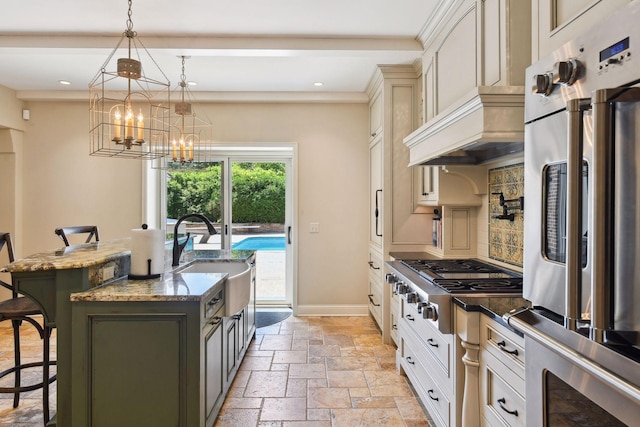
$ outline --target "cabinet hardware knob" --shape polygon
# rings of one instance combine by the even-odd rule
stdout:
[[[497,402],[500,408],[507,413],[513,415],[518,416],[518,411],[516,410],[511,410],[507,409],[504,405],[506,403],[506,399],[505,398],[501,398],[497,400]]]
[[[211,325],[215,325],[220,323],[222,319],[221,317],[217,316],[216,316],[212,318],[212,320],[208,323]]]
[[[435,401],[439,401],[439,399],[438,397],[434,395],[434,391],[433,389],[429,389],[427,392],[430,399],[434,400]]]
[[[427,342],[430,346],[435,347],[439,347],[439,344],[435,342],[432,338],[428,338],[430,339],[427,339]]]
[[[416,364],[415,363],[409,355],[408,357],[406,357],[407,362],[412,365]]]
[[[410,315],[406,315],[405,317],[409,320],[411,321],[415,321],[415,319]]]
[[[380,270],[380,267],[375,267],[373,261],[368,261],[368,263],[370,267],[371,268],[375,270]]]
[[[516,356],[518,355],[518,351],[517,349],[511,350],[506,349],[506,342],[503,340],[497,343],[497,344],[500,350],[509,354],[515,355]]]

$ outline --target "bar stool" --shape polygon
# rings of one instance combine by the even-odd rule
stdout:
[[[66,246],[71,246],[67,237],[71,235],[82,234],[88,234],[88,235],[84,243],[90,243],[94,236],[97,243],[99,240],[99,232],[97,226],[72,226],[70,227],[63,227],[55,229],[55,234],[59,236],[62,239]]]
[[[43,326],[30,316],[44,315],[37,304],[30,298],[19,296],[13,285],[0,280],[0,285],[12,291],[12,299],[0,302],[0,322],[11,319],[13,328],[14,340],[14,366],[0,373],[0,379],[12,373],[14,373],[14,387],[0,387],[0,393],[14,393],[13,408],[17,408],[21,393],[43,388],[43,412],[44,424],[46,425],[50,418],[49,411],[49,385],[56,380],[56,375],[49,377],[50,372],[49,367],[57,362],[50,360],[50,339],[52,328],[47,326],[43,319]],[[35,327],[43,341],[43,361],[22,364],[20,350],[20,326],[24,320]],[[21,371],[32,367],[42,367],[43,373],[42,382],[36,384],[21,386]],[[10,233],[0,231],[0,252],[6,245],[8,252],[9,261],[13,262],[15,258],[12,241]]]

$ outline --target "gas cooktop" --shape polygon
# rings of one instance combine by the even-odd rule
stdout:
[[[450,293],[475,293],[518,294],[522,293],[522,278],[520,274],[474,259],[462,259],[458,260],[403,260],[402,264],[408,267],[433,284]]]

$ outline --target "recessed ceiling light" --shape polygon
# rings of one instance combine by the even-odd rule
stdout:
[[[187,85],[192,86],[196,86],[197,84],[198,83],[194,81],[191,81],[187,82]]]
[[[322,82],[316,82],[315,81],[314,86],[319,87],[323,86],[325,84]]]
[[[61,85],[71,85],[71,82],[69,81],[64,80],[60,80],[57,82]]]

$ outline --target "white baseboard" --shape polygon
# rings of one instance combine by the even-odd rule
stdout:
[[[368,305],[299,305],[294,308],[293,314],[296,316],[365,316],[369,315],[369,310]]]

